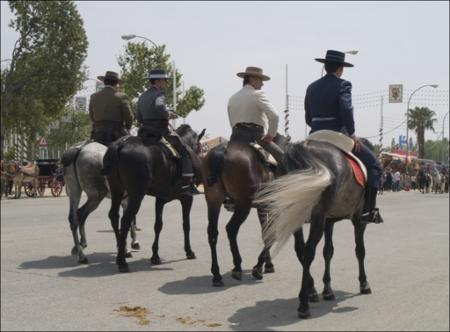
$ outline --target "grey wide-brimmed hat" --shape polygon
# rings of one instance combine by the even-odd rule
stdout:
[[[151,79],[172,79],[172,77],[167,75],[165,71],[162,69],[154,69],[150,71],[148,77],[146,78]]]
[[[332,50],[328,50],[324,59],[320,58],[316,58],[315,60],[322,63],[336,63],[341,64],[345,67],[353,67],[353,64],[352,64],[345,62],[345,53],[338,51]]]
[[[104,82],[105,79],[114,80],[120,83],[122,81],[119,77],[118,73],[111,71],[106,71],[105,75],[103,76],[99,76],[97,77],[99,80]]]
[[[253,76],[261,78],[263,81],[267,81],[271,79],[270,78],[269,76],[263,74],[263,70],[261,68],[257,67],[250,67],[250,66],[246,68],[245,72],[241,72],[237,73],[237,76],[243,78],[246,76]]]

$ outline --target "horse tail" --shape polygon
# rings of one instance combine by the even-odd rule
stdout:
[[[120,148],[119,144],[116,144],[112,143],[108,148],[104,156],[103,161],[103,166],[100,172],[103,176],[110,174],[115,164],[118,162],[119,158]]]
[[[323,192],[331,183],[332,176],[328,168],[322,163],[313,157],[306,147],[301,144],[297,144],[292,148],[296,149],[295,156],[301,156],[302,164],[306,167],[274,180],[264,185],[257,193],[255,199],[255,203],[264,207],[268,214],[268,222],[263,230],[263,237],[266,248],[278,241],[275,255],[293,233],[301,228],[304,223],[310,220],[313,208],[318,204]],[[292,158],[292,154],[288,152],[288,160]]]
[[[218,146],[210,151],[208,155],[207,163],[209,171],[209,175],[206,181],[208,186],[213,186],[218,180],[222,172],[224,165],[224,160],[226,147],[223,143],[222,145]]]

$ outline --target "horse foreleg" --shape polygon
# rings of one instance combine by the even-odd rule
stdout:
[[[155,237],[154,242],[152,246],[152,256],[150,259],[151,263],[155,265],[161,264],[161,260],[158,253],[159,249],[159,237],[163,227],[163,222],[162,217],[164,205],[166,204],[166,201],[160,198],[156,198],[155,205],[155,222],[154,227]]]
[[[193,201],[193,197],[189,195],[183,195],[180,199],[180,200],[182,207],[183,222],[184,240],[184,248],[186,255],[187,259],[195,259],[196,257],[194,252],[192,251],[190,243],[190,213]]]
[[[309,309],[309,303],[310,291],[314,286],[314,282],[312,277],[310,273],[310,267],[315,257],[316,247],[322,236],[324,229],[325,218],[322,214],[316,213],[311,220],[310,233],[305,248],[303,259],[303,269],[302,282],[301,289],[299,295],[299,299],[300,303],[298,309],[298,318],[307,318],[311,316]]]
[[[325,262],[325,270],[323,278],[324,288],[322,294],[324,300],[334,300],[335,298],[331,285],[330,267],[330,263],[333,256],[334,250],[332,238],[334,222],[328,220],[325,225],[325,244],[323,250],[323,255]]]
[[[370,286],[367,280],[364,263],[365,255],[364,234],[366,226],[366,223],[362,223],[359,219],[351,219],[354,226],[355,242],[356,243],[355,250],[356,255],[358,260],[359,270],[359,274],[360,290],[361,294],[370,294],[371,292]]]

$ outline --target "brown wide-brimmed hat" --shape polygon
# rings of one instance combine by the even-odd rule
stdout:
[[[105,79],[114,80],[120,83],[122,81],[119,77],[118,73],[111,71],[106,71],[105,75],[104,76],[100,76],[96,77],[101,81],[104,82]]]
[[[243,78],[246,76],[253,76],[261,78],[263,81],[267,81],[270,80],[270,77],[266,75],[263,74],[263,70],[261,68],[255,67],[247,67],[245,71],[246,72],[241,72],[237,73],[237,76]]]

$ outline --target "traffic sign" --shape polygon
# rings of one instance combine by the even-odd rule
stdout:
[[[47,147],[48,145],[44,137],[41,137],[40,141],[39,139],[39,147]]]

